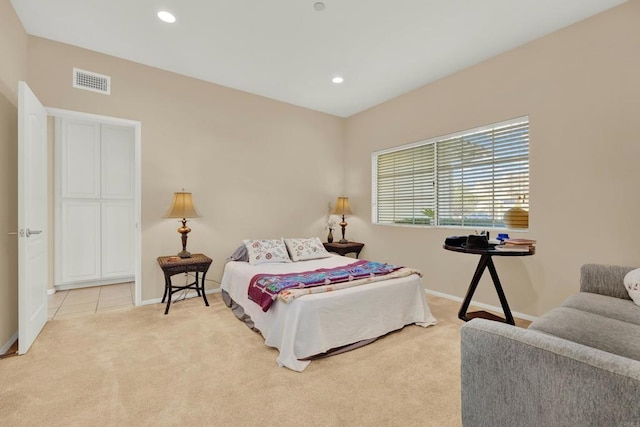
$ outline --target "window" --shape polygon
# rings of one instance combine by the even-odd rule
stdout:
[[[475,129],[372,153],[372,222],[380,224],[404,224],[434,226],[505,227],[503,215],[509,208],[518,207],[528,210],[529,178],[529,120],[527,116]]]

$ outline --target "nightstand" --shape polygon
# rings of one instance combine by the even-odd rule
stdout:
[[[359,255],[365,244],[356,242],[340,243],[339,242],[327,243],[323,243],[326,250],[330,252],[338,253],[340,255],[345,256],[349,253],[355,253],[357,259]]]
[[[204,287],[206,274],[213,260],[202,254],[194,254],[188,258],[182,258],[175,256],[166,256],[158,257],[157,261],[164,273],[165,279],[165,289],[162,301],[163,304],[167,300],[165,315],[168,314],[170,308],[172,295],[176,292],[186,289],[195,289],[198,295],[202,297],[206,305],[209,306]],[[183,286],[172,285],[171,276],[178,274],[195,272],[195,282]]]

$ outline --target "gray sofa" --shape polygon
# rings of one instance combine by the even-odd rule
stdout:
[[[463,425],[468,427],[501,425],[514,426],[609,426],[640,427],[640,307],[634,304],[623,285],[623,277],[634,268],[588,264],[581,268],[580,292],[570,297],[560,306],[539,317],[526,329],[483,319],[474,319],[461,327],[461,389]]]

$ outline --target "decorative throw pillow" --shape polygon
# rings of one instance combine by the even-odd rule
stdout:
[[[630,297],[634,302],[635,304],[640,306],[640,268],[631,271],[626,274],[624,278],[624,285]]]
[[[247,249],[248,253],[249,263],[255,265],[266,263],[282,263],[291,262],[284,243],[282,239],[277,239],[273,240],[243,240],[243,243]]]
[[[227,261],[239,261],[248,262],[249,260],[248,252],[246,247],[244,244],[240,246],[227,258]]]
[[[299,261],[329,257],[331,256],[329,252],[327,252],[319,238],[315,237],[313,238],[290,238],[284,239],[286,246],[293,261]]]

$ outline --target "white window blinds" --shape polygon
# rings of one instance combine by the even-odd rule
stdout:
[[[528,210],[529,176],[529,125],[528,116],[513,120],[393,149],[377,152],[372,154],[373,186],[373,222],[383,224],[400,224],[486,227],[504,227],[503,214],[512,207],[518,206]]]
[[[422,211],[435,206],[435,195],[434,182],[435,178],[434,161],[434,144],[428,144],[392,152],[379,156],[377,160],[377,223],[430,224],[429,218]]]

